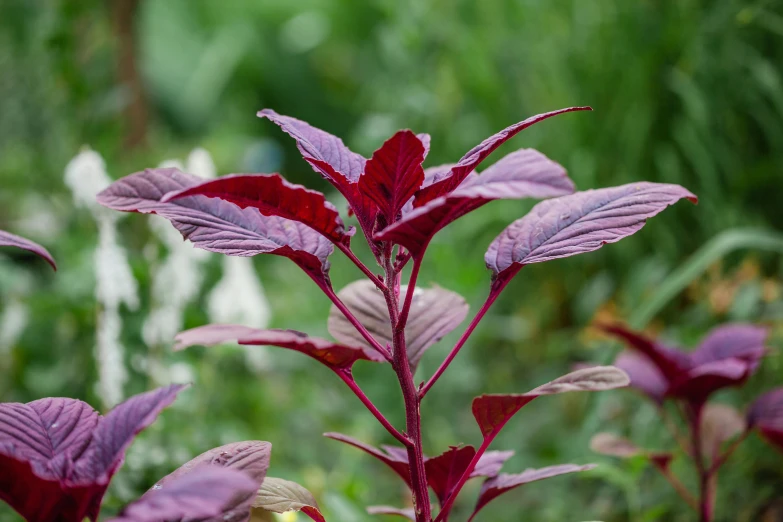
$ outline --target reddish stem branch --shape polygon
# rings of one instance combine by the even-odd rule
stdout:
[[[489,294],[485,302],[455,345],[440,366],[433,375],[426,383],[422,385],[419,391],[419,396],[421,400],[445,371],[454,359],[484,316],[506,286],[521,267],[507,270],[507,272],[513,272],[496,279],[493,283]]]
[[[384,293],[390,317],[393,335],[393,366],[397,374],[403,396],[406,415],[406,425],[407,435],[412,444],[407,447],[416,522],[431,522],[431,509],[425,469],[421,431],[420,400],[413,379],[413,375],[408,360],[404,327],[400,326],[399,320],[398,297],[399,274],[395,270],[389,249],[384,255],[384,263],[386,275],[386,289]]]
[[[336,247],[346,255],[380,290],[384,290],[385,286],[384,282],[375,275],[362,261],[358,259],[348,246],[341,243],[334,243]]]
[[[392,362],[392,357],[388,350],[380,345],[378,342],[359,321],[355,316],[345,305],[334,292],[332,288],[327,286],[321,286],[321,287],[325,294],[331,299],[334,304],[344,315],[348,320],[371,346],[385,357],[387,361]]]
[[[336,371],[339,376],[366,407],[393,437],[407,447],[411,445],[411,441],[396,429],[377,408],[358,385],[355,381],[350,370]]]
[[[684,501],[695,511],[699,512],[699,503],[690,491],[685,486],[667,467],[661,466],[655,466],[658,470],[667,480]]]
[[[699,479],[699,512],[700,522],[712,522],[713,518],[713,483],[711,474],[705,463],[701,438],[701,421],[703,406],[702,404],[692,404],[687,407],[688,417],[692,438],[693,455]]]
[[[415,292],[415,287],[421,264],[421,258],[413,258],[413,266],[410,278],[407,286],[407,290],[404,303],[398,320],[398,327],[403,330],[406,326],[412,301],[413,296]]]
[[[739,435],[723,453],[715,461],[709,469],[709,474],[712,475],[716,474],[720,468],[730,457],[742,442],[748,437],[751,432],[750,430],[746,430],[741,434]]]

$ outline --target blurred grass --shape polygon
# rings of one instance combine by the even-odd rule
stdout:
[[[221,173],[282,171],[290,180],[329,192],[329,188],[300,158],[291,140],[253,114],[264,106],[302,118],[339,136],[366,156],[398,127],[434,135],[428,165],[453,161],[492,132],[530,115],[565,106],[590,104],[594,113],[564,115],[530,128],[493,156],[533,146],[564,165],[581,189],[645,180],[683,184],[701,197],[698,208],[683,203],[665,212],[634,237],[587,256],[524,269],[424,405],[427,449],[437,454],[450,444],[479,441],[469,410],[470,398],[484,391],[524,391],[562,373],[579,360],[610,360],[616,349],[584,328],[596,317],[652,319],[650,330],[693,344],[710,326],[725,320],[764,321],[781,330],[780,256],[757,248],[712,256],[707,274],[682,274],[683,262],[723,230],[749,226],[771,236],[783,220],[779,194],[783,153],[783,10],[779,1],[701,0],[662,1],[470,0],[255,0],[144,0],[137,3],[133,44],[148,113],[142,144],[129,147],[133,91],[119,82],[121,43],[110,3],[94,0],[0,0],[0,225],[39,238],[56,256],[62,269],[57,274],[4,257],[0,265],[0,296],[17,296],[31,306],[32,323],[0,365],[0,399],[27,401],[46,395],[69,395],[97,403],[93,351],[95,322],[91,254],[97,235],[90,218],[74,209],[62,179],[64,165],[85,143],[102,154],[115,178],[203,146],[212,153]],[[404,492],[396,479],[360,453],[319,437],[323,431],[342,431],[372,442],[390,442],[352,396],[322,368],[293,354],[273,352],[274,369],[258,374],[249,370],[240,352],[227,348],[163,356],[192,366],[196,383],[134,446],[107,499],[108,514],[191,455],[233,439],[262,438],[275,444],[272,474],[299,481],[314,491],[333,521],[367,520],[363,505],[404,502]],[[603,463],[593,474],[535,484],[486,508],[485,520],[584,520],[693,520],[665,482],[648,469],[594,458],[586,447],[593,427],[612,427],[653,448],[663,436],[651,410],[629,393],[615,392],[599,400],[567,396],[531,403],[496,444],[518,450],[508,470],[570,461]],[[433,242],[420,279],[460,292],[477,309],[489,286],[481,255],[497,232],[532,206],[526,202],[497,202],[450,226]],[[754,439],[738,453],[721,482],[723,520],[756,520],[783,492],[783,460]],[[281,259],[266,257],[254,260],[275,312],[274,325],[324,335],[328,302],[301,273]],[[144,216],[123,220],[120,232],[142,290],[142,310],[125,315],[129,364],[145,352],[139,329],[149,307],[149,267],[141,251],[150,239]],[[404,423],[395,384],[382,368],[358,367],[359,380],[395,424]],[[762,390],[780,382],[783,371],[777,351],[746,390],[729,392],[721,399],[740,405]],[[431,350],[420,366],[421,379],[433,372],[456,333]],[[332,277],[338,288],[361,275],[336,254]],[[202,302],[187,310],[187,327],[207,321]],[[128,393],[146,390],[150,378],[135,368]],[[656,303],[656,296],[673,287],[688,289]],[[212,259],[206,289],[216,282],[219,266]],[[455,508],[455,519],[466,514],[467,504]],[[0,520],[15,519],[2,505]]]

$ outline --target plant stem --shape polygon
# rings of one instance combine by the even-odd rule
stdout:
[[[493,283],[489,294],[486,300],[458,341],[433,375],[426,383],[422,385],[419,391],[419,398],[422,399],[429,390],[446,370],[470,336],[483,317],[508,283],[513,277],[519,269],[510,269],[506,272],[512,272],[505,277],[496,279]]]
[[[655,466],[659,471],[667,480],[684,501],[695,511],[699,511],[699,504],[696,499],[692,494],[676,476],[667,468],[659,466]]]
[[[692,404],[688,406],[688,415],[692,438],[693,455],[699,479],[699,512],[700,522],[712,522],[713,518],[713,500],[712,496],[713,490],[710,470],[706,468],[701,439],[701,420],[703,404]]]
[[[385,357],[387,361],[392,362],[392,357],[388,350],[380,345],[377,340],[373,337],[354,315],[345,305],[334,292],[332,288],[327,286],[321,286],[322,290],[330,299],[334,304],[344,315],[348,320],[371,346]]]
[[[407,287],[405,299],[398,321],[398,327],[403,330],[406,326],[412,301],[413,296],[415,292],[415,287],[421,264],[421,258],[413,258],[413,266],[410,278]]]
[[[422,445],[420,414],[420,400],[416,389],[407,355],[405,334],[404,327],[400,327],[399,320],[398,297],[398,275],[394,268],[390,248],[384,255],[384,261],[386,276],[386,288],[384,292],[390,317],[393,335],[393,359],[392,363],[399,380],[403,396],[406,415],[406,427],[407,435],[411,443],[407,447],[411,478],[411,484],[416,522],[431,522],[431,512]]]
[[[411,444],[410,440],[397,430],[385,417],[377,408],[358,385],[355,381],[350,370],[336,371],[339,376],[367,408],[393,437],[407,447]]]
[[[360,260],[355,255],[350,249],[349,247],[341,243],[334,243],[336,247],[344,253],[381,291],[385,288],[384,283]]]

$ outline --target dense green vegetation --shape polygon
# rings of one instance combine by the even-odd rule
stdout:
[[[355,151],[369,156],[398,127],[433,135],[429,166],[454,161],[487,135],[530,115],[570,105],[592,105],[594,112],[562,115],[523,132],[494,156],[522,147],[535,147],[565,166],[580,189],[644,180],[682,184],[700,197],[700,206],[676,205],[631,239],[589,255],[523,270],[424,405],[432,454],[457,440],[475,444],[479,437],[470,413],[470,399],[479,392],[521,392],[561,374],[580,361],[609,362],[619,347],[588,328],[596,317],[622,319],[688,344],[719,322],[734,320],[771,323],[776,346],[783,326],[781,171],[783,167],[783,10],[779,1],[463,0],[144,0],[84,1],[0,0],[0,226],[45,243],[61,265],[57,275],[26,257],[0,257],[0,311],[19,301],[29,306],[29,322],[18,340],[6,346],[0,330],[0,401],[27,401],[48,395],[78,397],[100,407],[94,351],[97,314],[93,255],[99,232],[88,211],[77,209],[62,178],[66,164],[85,144],[102,155],[114,179],[203,147],[212,154],[219,173],[277,171],[339,199],[299,156],[290,140],[253,114],[266,106],[342,136]],[[126,396],[147,389],[163,377],[145,370],[154,365],[192,374],[195,385],[136,442],[110,491],[107,507],[120,506],[194,454],[233,440],[264,439],[276,445],[270,474],[298,481],[315,493],[330,521],[368,521],[366,504],[402,504],[404,491],[398,479],[362,454],[319,436],[324,431],[342,431],[371,442],[388,443],[388,436],[329,372],[297,354],[268,351],[264,366],[252,368],[241,350],[230,347],[173,354],[166,346],[149,351],[142,339],[142,324],[149,310],[156,255],[163,251],[141,215],[122,219],[118,239],[127,248],[142,303],[137,310],[123,310],[123,339],[130,376]],[[693,516],[660,476],[636,461],[623,463],[590,454],[587,443],[594,432],[608,428],[653,446],[666,439],[651,407],[628,391],[593,396],[567,396],[534,402],[502,435],[497,445],[517,450],[507,470],[565,462],[602,463],[594,472],[535,484],[488,507],[481,520],[603,521],[693,520]],[[465,296],[475,310],[485,298],[490,278],[483,265],[483,251],[503,226],[529,209],[530,202],[496,202],[448,228],[432,246],[419,281],[438,283]],[[783,458],[754,438],[738,452],[720,482],[719,520],[778,520],[783,514]],[[272,308],[272,325],[325,335],[329,304],[306,277],[284,259],[262,256],[253,260]],[[404,422],[400,401],[390,376],[369,366],[357,367],[359,380],[395,424]],[[727,403],[742,404],[783,379],[783,363],[775,350],[747,388],[719,396]],[[186,310],[185,327],[207,323],[205,296],[221,276],[218,255],[208,257],[201,298]],[[429,376],[446,353],[453,334],[423,358],[417,377]],[[337,289],[360,276],[351,264],[334,255],[333,281]],[[17,520],[3,504],[0,520]]]

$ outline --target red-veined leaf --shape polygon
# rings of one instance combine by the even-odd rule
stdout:
[[[506,156],[477,176],[468,177],[458,188],[446,195],[439,197],[418,208],[404,214],[401,220],[375,234],[377,240],[392,241],[405,247],[416,257],[420,257],[434,235],[440,230],[455,220],[493,200],[499,199],[546,198],[566,195],[574,192],[574,186],[562,167],[537,151],[530,149],[522,149]]]
[[[333,250],[333,245],[323,236],[311,228],[300,223],[275,216],[263,216],[254,208],[241,209],[229,202],[203,196],[192,196],[165,203],[161,201],[167,194],[202,184],[204,179],[178,171],[175,167],[146,170],[120,179],[99,194],[97,198],[99,203],[109,208],[121,211],[158,214],[169,220],[180,233],[197,247],[210,251],[235,256],[252,256],[265,253],[278,255],[292,259],[319,285],[328,285],[329,256]]]
[[[414,206],[419,207],[438,197],[446,194],[457,188],[472,171],[497,148],[522,130],[540,121],[556,115],[574,111],[591,110],[591,107],[572,107],[537,115],[510,126],[484,140],[478,145],[466,153],[450,171],[448,175],[418,191],[415,199]]]
[[[424,180],[424,173],[421,166],[425,155],[425,146],[410,129],[398,132],[383,144],[366,163],[364,173],[359,179],[359,190],[373,201],[386,220],[386,224],[390,224],[396,220],[398,214],[406,203],[421,186]]]
[[[51,265],[53,269],[57,269],[55,261],[49,252],[42,246],[32,241],[17,235],[1,230],[0,231],[0,246],[8,246],[22,249],[37,255],[47,261]]]
[[[696,202],[696,197],[685,189],[677,185],[641,182],[610,188],[584,191],[538,203],[527,215],[509,225],[491,244],[485,256],[486,265],[498,276],[506,270],[532,264],[594,251],[608,243],[613,243],[631,235],[641,229],[647,220],[682,198]]]
[[[410,312],[406,328],[406,349],[411,367],[415,369],[426,350],[458,326],[467,315],[469,307],[463,296],[436,286],[426,289],[416,287],[412,298]],[[348,285],[339,292],[338,296],[359,321],[382,346],[390,345],[392,341],[391,325],[385,298],[370,280],[359,280]],[[370,345],[347,319],[337,307],[331,306],[328,322],[328,329],[332,336],[340,342],[353,346],[361,346],[370,351]],[[400,290],[400,300],[404,301],[407,291],[407,286],[403,285]]]
[[[600,391],[613,389],[629,385],[629,377],[621,370],[612,366],[597,366],[577,370],[543,385],[524,394],[492,395],[483,395],[474,399],[472,407],[473,414],[485,438],[494,437],[511,418],[524,406],[540,396],[576,391]]]
[[[486,480],[482,486],[476,506],[472,515],[467,522],[471,522],[481,509],[482,509],[491,501],[503,494],[522,485],[541,480],[561,475],[585,471],[593,469],[596,465],[582,465],[565,464],[536,469],[530,469],[518,474],[501,474],[495,477]]]
[[[216,324],[199,327],[179,333],[175,338],[175,350],[180,350],[195,345],[211,346],[231,342],[236,342],[242,345],[265,345],[291,349],[309,356],[335,371],[343,369],[350,369],[357,360],[364,360],[378,362],[385,360],[381,354],[373,350],[337,344],[327,340],[311,337],[304,333],[292,330],[257,329],[239,325]]]
[[[670,381],[692,366],[692,362],[688,354],[677,349],[668,347],[663,344],[650,339],[643,335],[618,324],[613,325],[599,325],[600,329],[623,340],[628,346],[642,354],[655,365],[663,376]]]
[[[125,507],[119,515],[110,522],[156,522],[185,519],[192,520],[246,520],[249,513],[249,501],[247,506],[231,506],[233,499],[238,495],[246,497],[252,501],[253,495],[258,489],[259,484],[245,474],[236,470],[214,466],[201,466],[149,491],[138,500]],[[243,518],[239,517],[235,518],[233,509],[246,512]]]
[[[276,216],[301,223],[317,231],[332,242],[348,244],[355,230],[351,228],[347,231],[335,206],[327,202],[323,194],[300,185],[290,183],[277,174],[269,175],[231,175],[212,180],[166,195],[163,199],[164,203],[188,196],[202,195],[211,198],[218,198],[235,204],[244,209],[249,207],[256,208],[263,216]]]

